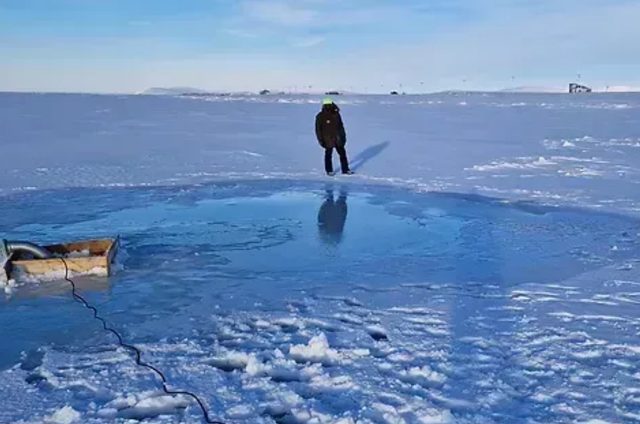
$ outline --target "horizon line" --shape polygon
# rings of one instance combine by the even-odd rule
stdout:
[[[594,94],[628,94],[635,93],[640,94],[640,88],[631,87],[627,90],[595,90],[583,93],[571,93],[567,90],[563,91],[527,90],[518,91],[518,88],[496,89],[447,89],[435,91],[413,92],[409,91],[403,92],[395,90],[387,92],[367,92],[349,91],[313,92],[278,90],[271,91],[267,94],[262,94],[258,91],[244,90],[216,91],[181,91],[161,93],[145,93],[146,90],[135,92],[131,91],[121,92],[81,91],[49,90],[0,90],[0,94],[23,94],[80,95],[128,96],[218,96],[249,95],[265,97],[282,95],[295,96],[419,96],[453,93],[458,94],[546,94],[550,95],[571,94],[575,95]],[[171,90],[171,87],[164,88],[156,87],[153,89],[164,89]]]

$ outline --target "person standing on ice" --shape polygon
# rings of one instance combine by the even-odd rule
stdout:
[[[343,174],[353,174],[349,167],[349,164],[346,152],[346,133],[339,108],[331,98],[324,99],[321,111],[316,115],[315,126],[316,135],[318,142],[325,150],[324,164],[327,175],[334,175],[332,159],[334,148],[340,157],[341,170]]]

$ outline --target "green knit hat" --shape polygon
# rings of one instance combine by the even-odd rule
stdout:
[[[333,100],[332,99],[327,97],[327,98],[324,99],[322,103],[324,105],[330,105],[334,104]]]

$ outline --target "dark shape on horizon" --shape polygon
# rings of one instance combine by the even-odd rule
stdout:
[[[325,92],[325,95],[340,95],[342,94],[338,91],[329,91]]]
[[[569,93],[591,93],[592,89],[589,87],[575,83],[570,83],[569,86]]]
[[[270,90],[266,89],[262,90],[261,90],[259,94],[262,95],[266,95],[270,94]]]

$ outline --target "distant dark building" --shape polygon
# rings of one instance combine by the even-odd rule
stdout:
[[[592,89],[586,86],[575,83],[570,83],[569,86],[569,93],[591,93]]]
[[[393,95],[397,95],[400,94],[396,91],[393,91],[389,94]]]
[[[266,95],[270,94],[270,91],[267,89],[263,89],[265,90],[260,91],[260,95]]]
[[[326,95],[340,95],[342,94],[338,91],[329,91],[324,94]]]

